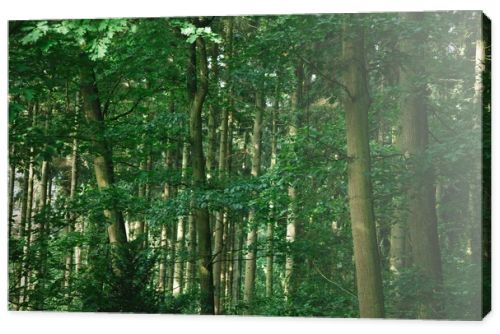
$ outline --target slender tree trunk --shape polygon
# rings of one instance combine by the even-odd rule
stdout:
[[[31,146],[27,153],[28,161],[24,171],[23,180],[23,193],[20,217],[20,228],[19,237],[23,244],[22,254],[20,262],[19,275],[17,287],[17,302],[16,311],[26,307],[25,303],[27,298],[26,294],[27,290],[27,281],[29,274],[28,262],[29,258],[29,249],[31,241],[31,215],[33,199],[34,161],[33,150]],[[28,109],[28,117],[30,126],[34,127],[36,124],[36,117],[38,110],[38,102]]]
[[[247,236],[247,244],[248,250],[245,263],[245,279],[244,300],[249,306],[249,312],[253,302],[255,285],[256,265],[257,241],[257,226],[255,209],[251,208],[249,212],[249,230]],[[252,159],[251,175],[256,178],[260,176],[261,166],[261,149],[262,126],[263,113],[265,105],[265,101],[262,92],[258,90],[256,93],[256,109],[253,130],[251,151]]]
[[[233,248],[233,260],[232,268],[233,266],[232,291],[232,305],[235,306],[240,303],[241,295],[242,258],[243,238],[243,234],[242,225],[244,221],[240,219],[235,217],[236,220],[234,226],[234,235],[235,233]]]
[[[69,192],[69,196],[70,202],[73,202],[75,198],[78,178],[78,140],[76,136],[78,132],[78,107],[79,97],[78,99],[78,92],[76,95],[74,111],[74,125],[73,134],[74,136],[72,144],[71,162]],[[76,255],[76,246],[72,249],[69,249],[65,258],[64,283],[64,287],[66,291],[66,296],[69,296],[71,281],[71,277],[73,270],[73,264],[74,255]],[[66,233],[71,234],[75,229],[76,216],[74,212],[69,212],[68,217],[68,222],[66,228]],[[68,83],[66,83],[66,109],[68,113],[70,110],[70,102],[68,90]]]
[[[176,260],[176,245],[177,237],[176,233],[177,231],[176,224],[172,224],[174,225],[168,227],[168,236],[167,240],[168,246],[167,244],[169,255],[169,261],[167,277],[167,291],[173,294],[174,288],[174,275]]]
[[[183,278],[184,264],[183,259],[179,256],[177,256],[176,259],[174,271],[174,275],[173,294],[176,295],[183,292]],[[178,254],[184,254],[184,236],[185,216],[179,217],[177,222],[176,239],[176,250]],[[181,179],[184,184],[188,182],[187,177],[187,171],[189,160],[189,146],[186,142],[183,147],[182,153],[181,172]],[[179,188],[179,195],[185,191],[184,186]]]
[[[297,271],[298,267],[297,262],[299,254],[293,250],[293,246],[300,232],[302,227],[298,219],[299,212],[298,203],[298,191],[294,181],[288,188],[288,196],[289,200],[288,221],[286,231],[286,241],[292,246],[291,253],[288,253],[285,260],[285,278],[284,287],[285,299],[294,294],[294,289],[298,288],[300,275]],[[292,119],[289,128],[289,133],[293,150],[297,155],[295,139],[297,135],[297,131],[298,127],[302,126],[301,121],[303,117],[304,107],[304,66],[302,61],[299,61],[296,68],[296,85],[294,94],[292,98]]]
[[[9,164],[8,179],[8,209],[9,229],[8,234],[9,240],[12,240],[13,234],[13,222],[14,198],[15,194],[14,193],[15,185],[16,169],[14,164],[13,164],[11,160]]]
[[[97,86],[93,69],[93,65],[86,55],[82,55],[80,59],[80,89],[83,100],[83,111],[92,130],[91,135],[94,151],[94,158],[93,162],[95,175],[99,190],[103,191],[114,185],[114,174],[112,158],[112,148],[105,135],[105,123],[101,108]],[[122,283],[125,283],[124,276],[124,270],[123,266],[129,266],[128,259],[127,237],[124,218],[122,212],[116,208],[116,204],[112,203],[109,207],[104,210],[104,214],[108,223],[107,231],[110,245],[111,245],[111,260],[114,272]],[[126,283],[120,289],[119,293],[129,293]]]
[[[346,65],[344,76],[344,83],[348,93],[344,100],[344,106],[346,114],[347,145],[348,161],[348,192],[353,239],[359,309],[360,317],[375,318],[384,317],[384,305],[380,263],[373,209],[373,198],[370,173],[370,155],[368,125],[368,118],[369,100],[367,87],[364,56],[365,52],[363,28],[359,22],[353,22],[351,15],[351,25],[346,24],[343,34],[343,54]]]
[[[32,221],[32,215],[34,199],[34,178],[35,180],[34,166],[33,147],[30,150],[30,159],[28,177],[27,199],[26,218],[24,230],[25,237],[24,241],[23,252],[22,275],[21,278],[19,304],[27,310],[28,296],[28,292],[32,267],[31,260],[31,245],[33,236]],[[36,118],[36,111],[33,117]]]
[[[265,275],[266,279],[265,284],[267,298],[271,298],[273,294],[273,275],[274,253],[274,235],[275,213],[274,203],[271,200],[270,205],[270,218],[267,227],[266,235],[268,246],[266,258],[266,270]],[[277,161],[277,114],[279,110],[280,88],[279,81],[276,90],[275,102],[272,112],[272,119],[271,130],[272,134],[271,145],[271,155],[270,170],[274,169]]]
[[[160,237],[160,253],[161,251],[159,268],[158,285],[158,291],[163,294],[166,292],[166,271],[167,265],[166,263],[167,259],[166,252],[167,254],[168,239],[167,226],[163,225],[161,228]]]
[[[74,137],[72,147],[71,163],[70,180],[70,189],[69,196],[71,203],[75,198],[78,179],[78,140]],[[73,250],[69,250],[66,256],[65,261],[64,288],[69,292],[71,285],[71,277],[73,265],[73,252],[76,258],[76,249],[78,246]],[[68,217],[69,219],[66,232],[69,234],[73,232],[75,228],[76,217],[74,213],[70,212]],[[78,264],[79,266],[80,259],[78,259]],[[78,255],[78,257],[80,253],[80,249]]]
[[[29,183],[30,167],[31,163],[29,161],[27,166],[24,167],[23,180],[22,190],[21,209],[20,216],[19,239],[24,243],[26,243],[26,231],[28,218],[27,217],[27,212],[29,197]],[[23,245],[22,257],[20,257],[18,265],[20,265],[16,269],[16,281],[15,303],[16,301],[15,308],[16,310],[20,310],[22,305],[23,297],[22,293],[24,281],[24,273],[26,260],[25,249]]]
[[[217,213],[216,216],[214,248],[214,293],[215,313],[220,315],[220,310],[221,304],[220,300],[221,290],[221,272],[223,257],[223,241],[225,225],[224,226],[225,209]],[[221,120],[220,141],[219,150],[218,173],[219,179],[224,179],[227,175],[227,150],[228,128],[228,119],[229,111],[226,106],[222,111]]]
[[[193,184],[196,189],[202,189],[206,183],[205,163],[204,158],[202,141],[202,117],[201,117],[203,105],[208,89],[208,68],[205,41],[200,37],[191,45],[189,49],[190,58],[188,64],[188,94],[190,98],[190,137],[192,156]],[[198,203],[194,203],[194,216],[198,245],[198,250],[199,256],[198,267],[200,286],[200,298],[201,314],[214,314],[214,292],[212,266],[211,235],[208,209],[205,207],[201,207]],[[197,49],[199,52],[199,84],[198,82],[196,65]]]
[[[50,163],[46,156],[42,162],[41,170],[40,184],[37,205],[37,212],[41,217],[39,224],[38,239],[40,243],[39,257],[37,267],[37,279],[38,289],[44,290],[45,286],[47,270],[48,235],[50,228],[48,224],[49,220],[47,219],[48,215],[47,209],[48,199],[50,196],[50,180],[51,178]],[[45,136],[47,136],[52,111],[50,106],[45,116],[44,131]],[[37,302],[36,309],[41,310],[43,309],[44,301],[43,299],[38,299]],[[44,149],[46,149],[48,145],[44,145]]]
[[[224,222],[224,217],[225,213],[223,211],[217,213],[216,218],[214,244],[214,256],[213,271],[214,293],[214,298],[215,314],[220,314],[220,306],[221,284],[221,272],[223,257],[223,244]]]
[[[243,250],[244,238],[243,227],[245,224],[245,217],[238,216],[238,217],[234,224],[234,235],[235,233],[233,248],[233,268],[232,301],[232,305],[235,306],[239,304],[241,300],[241,289],[243,265]],[[243,156],[241,168],[242,174],[246,175],[248,168],[246,164],[248,152],[247,148],[248,144],[247,133],[245,130],[243,133]],[[232,129],[232,118],[230,114],[229,129]],[[229,132],[231,138],[232,131]],[[229,157],[231,157],[231,153],[229,153]]]
[[[167,261],[168,239],[168,228],[166,224],[161,225],[160,238],[160,253],[159,266],[158,281],[157,290],[163,295],[166,291],[166,287],[167,283],[166,279]],[[174,169],[173,162],[173,150],[169,147],[164,151],[165,165],[166,169],[170,172]],[[172,187],[169,179],[164,185],[163,192],[162,196],[164,201],[168,201],[172,196]],[[169,106],[169,110],[172,114],[175,110],[174,100],[172,99]],[[170,145],[170,142],[167,142],[168,146]]]
[[[194,283],[195,279],[195,271],[196,257],[197,259],[196,252],[196,227],[194,223],[193,217],[192,213],[188,215],[187,229],[188,243],[187,241],[188,255],[188,260],[186,261],[185,278],[185,289],[189,291],[193,288]]]

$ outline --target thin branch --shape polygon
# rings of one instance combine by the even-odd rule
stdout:
[[[318,69],[316,65],[297,52],[294,52],[297,56],[314,70],[320,76],[331,83],[331,84],[339,86],[349,97],[353,101],[354,97],[349,90],[344,84],[322,72],[322,71]]]
[[[119,119],[132,113],[143,99],[146,97],[143,95],[138,98],[134,104],[129,110],[118,115],[109,119],[109,121],[115,121]]]
[[[327,281],[332,284],[333,284],[343,291],[355,298],[357,301],[357,297],[354,293],[335,282],[326,277],[319,269],[313,260],[312,263],[317,272]]]
[[[112,88],[109,94],[108,98],[105,103],[103,109],[103,115],[106,115],[108,112],[112,97],[113,97],[114,93],[119,85],[121,83],[124,76],[123,74],[121,75],[120,75],[118,79]]]

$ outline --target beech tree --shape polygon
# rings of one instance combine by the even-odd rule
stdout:
[[[481,12],[341,14],[129,19],[11,21],[9,25],[9,171],[8,194],[9,244],[9,309],[22,310],[300,316],[478,319],[488,311],[489,256],[488,225],[480,229],[482,219],[488,220],[488,161],[489,129],[489,83],[490,39]]]

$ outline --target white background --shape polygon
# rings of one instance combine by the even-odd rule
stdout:
[[[341,1],[323,0],[253,0],[195,0],[157,1],[147,0],[133,1],[81,0],[77,1],[67,0],[0,0],[0,48],[1,65],[0,76],[0,133],[0,264],[0,333],[63,333],[67,334],[96,332],[148,334],[173,333],[180,334],[195,332],[202,333],[224,333],[230,331],[234,334],[253,333],[302,333],[311,334],[333,332],[349,334],[355,332],[390,334],[433,333],[475,334],[479,332],[500,332],[500,310],[495,310],[482,322],[336,319],[297,318],[233,317],[221,316],[145,315],[26,312],[7,312],[7,106],[7,20],[18,19],[81,18],[116,17],[148,17],[169,16],[308,13],[387,11],[448,10],[483,10],[492,19],[493,49],[493,59],[496,59],[496,49],[500,46],[496,24],[499,20],[500,12],[497,0],[413,0],[409,1],[383,0],[345,0]],[[495,223],[498,211],[494,208],[500,204],[498,192],[493,194],[493,307],[499,306],[499,246],[494,244],[499,241],[499,229]],[[500,147],[500,132],[493,131],[493,190],[500,189],[499,164],[497,157]],[[499,118],[493,114],[493,129],[500,129]],[[493,81],[493,101],[498,96],[495,81]],[[497,77],[498,72],[494,62],[493,67],[493,78]]]

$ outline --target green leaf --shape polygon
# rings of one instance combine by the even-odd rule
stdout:
[[[198,37],[195,33],[194,35],[189,36],[186,41],[191,44],[195,42]]]

